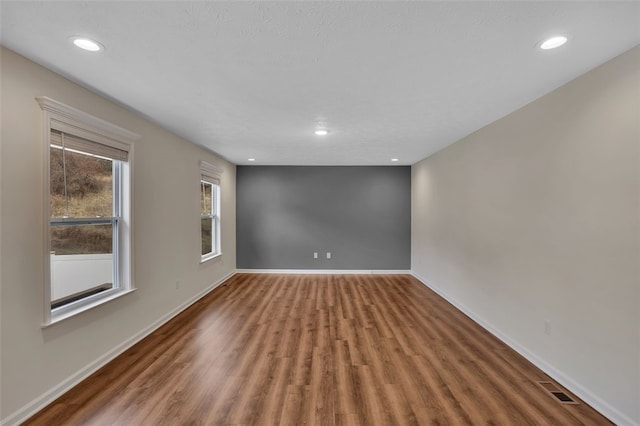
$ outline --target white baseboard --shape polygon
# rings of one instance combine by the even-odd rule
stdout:
[[[308,274],[409,274],[449,302],[474,321],[517,352],[535,365],[559,383],[619,426],[640,426],[639,424],[607,403],[529,350],[503,333],[445,292],[427,281],[412,271],[404,270],[275,270],[240,269],[228,274],[185,302],[150,325],[80,370],[76,373],[4,419],[0,421],[1,426],[12,426],[20,424],[75,386],[112,360],[173,318],[217,287],[236,273]]]
[[[232,271],[171,311],[150,325],[86,366],[77,372],[7,417],[0,421],[0,425],[5,426],[13,426],[22,423],[85,379],[112,360],[143,339],[166,323],[234,275],[236,272]]]
[[[550,364],[540,357],[499,330],[491,324],[483,319],[457,300],[449,295],[444,291],[412,271],[411,275],[450,303],[475,322],[532,363],[567,389],[598,411],[604,416],[619,426],[640,426],[638,423],[619,411],[584,387],[567,375]]]
[[[320,274],[330,275],[337,274],[394,274],[411,275],[411,270],[347,270],[325,269],[318,270],[306,269],[237,269],[236,273],[265,274],[307,274],[311,275]]]

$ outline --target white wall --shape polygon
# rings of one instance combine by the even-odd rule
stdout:
[[[3,48],[1,52],[1,158],[0,162],[1,208],[1,364],[1,418],[6,423],[13,423],[59,391],[147,331],[168,315],[235,270],[235,166],[147,121],[141,117]],[[47,328],[41,328],[43,317],[43,154],[41,111],[35,100],[35,96],[47,96],[142,135],[136,143],[133,166],[134,224],[134,262],[135,292]],[[199,192],[199,160],[205,160],[224,169],[222,177],[222,257],[200,265]]]
[[[542,366],[608,416],[622,424],[640,424],[640,306],[639,239],[640,47],[636,48],[412,166],[412,268],[415,274]],[[544,333],[544,320],[551,320],[551,335]]]

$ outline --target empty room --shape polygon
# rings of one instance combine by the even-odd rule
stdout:
[[[0,425],[607,425],[640,426],[640,1],[427,1],[423,2],[9,1],[2,0],[0,14]]]

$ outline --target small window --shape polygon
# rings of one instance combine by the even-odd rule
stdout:
[[[211,259],[221,254],[220,239],[220,180],[221,170],[210,164],[202,162],[201,167],[200,192],[200,220],[201,262]]]
[[[130,175],[131,145],[129,141],[137,136],[125,130],[47,98],[37,98],[45,113],[47,152],[47,216],[46,263],[47,275],[45,296],[45,324],[56,322],[128,292],[133,288],[131,277],[131,234]]]

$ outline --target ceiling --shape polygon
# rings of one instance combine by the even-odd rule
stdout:
[[[412,164],[530,102],[640,43],[640,2],[212,2],[208,1],[134,2],[69,1],[19,2],[1,1],[1,44],[146,117],[167,129],[238,164],[273,165],[371,165]],[[102,53],[88,53],[75,48],[68,39],[74,34],[93,38],[107,47]],[[536,43],[557,32],[570,36],[568,44],[553,51],[540,51]],[[330,132],[327,136],[316,136],[313,131],[322,126]]]

